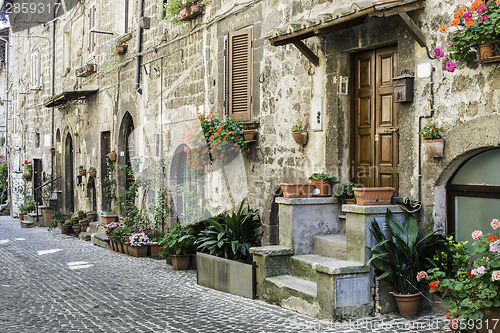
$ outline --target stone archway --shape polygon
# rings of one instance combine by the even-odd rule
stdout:
[[[65,138],[64,145],[64,150],[63,154],[64,158],[64,173],[63,177],[64,187],[63,204],[65,211],[70,212],[74,212],[74,156],[73,141],[71,135],[68,133]]]

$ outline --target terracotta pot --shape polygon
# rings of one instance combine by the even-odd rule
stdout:
[[[192,5],[191,6],[191,13],[197,13],[201,12],[201,8],[200,5],[194,4]]]
[[[97,213],[87,213],[87,217],[91,223],[92,222],[97,221]]]
[[[319,197],[328,197],[332,195],[331,192],[331,181],[329,180],[311,179],[310,182],[315,185],[319,192],[318,194],[314,194],[314,196]]]
[[[108,155],[107,153],[107,157],[112,161],[115,161],[116,159],[116,153],[110,153]]]
[[[300,132],[292,132],[292,135],[296,143],[301,145],[305,145],[307,142],[308,135],[307,131],[302,131]]]
[[[416,294],[404,295],[393,293],[394,298],[395,297],[399,312],[401,316],[408,318],[412,318],[417,316],[420,297],[420,293]]]
[[[486,43],[478,46],[479,58],[482,60],[487,60],[495,55],[492,43]]]
[[[159,256],[160,251],[160,247],[159,247],[158,243],[150,243],[148,247],[148,256]]]
[[[498,320],[500,317],[500,309],[491,309],[491,311],[490,315],[488,315],[484,314],[482,326],[482,328],[477,330],[478,333],[500,333],[500,323]]]
[[[24,218],[26,213],[18,213],[18,216],[20,221],[24,221]]]
[[[391,202],[391,197],[394,195],[395,189],[391,187],[359,187],[357,188],[353,188],[357,204],[362,206],[375,205],[389,205]]]
[[[283,196],[287,198],[313,197],[313,191],[315,187],[315,185],[311,183],[281,183],[280,185],[283,192]]]
[[[255,130],[244,130],[243,132],[244,140],[246,141],[250,141],[254,140]]]
[[[80,222],[82,225],[82,230],[84,230],[85,231],[89,225],[89,220],[87,219],[83,219],[85,220],[81,220]]]
[[[188,7],[183,7],[179,10],[179,14],[181,18],[182,19],[183,19],[190,15],[191,13],[191,6],[186,6]]]
[[[73,231],[78,238],[78,234],[79,235],[81,231],[81,227],[77,227],[73,226]]]
[[[72,226],[70,225],[62,224],[61,227],[61,233],[64,234],[69,234],[72,230]]]
[[[117,54],[125,54],[127,51],[127,45],[117,45],[116,48]]]
[[[79,219],[71,219],[71,224],[73,225],[78,223],[79,221]]]
[[[354,199],[345,199],[345,203],[348,204],[356,204],[356,200]]]
[[[56,151],[55,148],[50,148],[49,151],[52,156],[54,156]]]
[[[79,174],[83,176],[87,175],[86,174],[86,169],[79,169]]]
[[[45,227],[49,227],[52,223],[52,218],[55,213],[55,211],[51,209],[44,209],[43,212],[43,217],[44,225]]]
[[[146,257],[148,251],[148,247],[147,245],[143,246],[134,246],[128,245],[128,254],[135,257]]]
[[[171,255],[172,259],[172,264],[175,270],[184,270],[188,269],[190,261],[190,255]]]
[[[444,145],[445,141],[442,137],[441,139],[429,140],[423,140],[423,145],[426,153],[428,157],[439,158],[437,157],[442,157],[444,152]]]
[[[95,179],[96,175],[96,170],[90,170],[89,172],[89,176],[92,177],[94,177]]]
[[[101,215],[101,223],[102,225],[106,225],[116,221],[117,215]]]
[[[79,218],[80,220],[85,219],[86,215],[84,212],[83,214],[79,214]]]

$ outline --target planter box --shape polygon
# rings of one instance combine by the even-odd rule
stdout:
[[[428,157],[438,158],[443,156],[444,150],[444,146],[445,142],[443,138],[439,139],[431,140],[423,140],[423,146],[426,153]]]
[[[197,253],[197,278],[198,284],[206,287],[244,297],[253,298],[255,285],[253,282],[253,265],[238,262],[202,253]]]
[[[282,189],[284,198],[293,198],[312,197],[313,195],[313,190],[315,189],[315,185],[311,183],[281,183],[280,185]]]
[[[101,223],[102,225],[106,225],[116,221],[117,215],[101,215]]]
[[[146,257],[148,250],[148,245],[140,246],[135,246],[127,245],[128,249],[128,254],[135,257]]]
[[[394,195],[395,189],[391,187],[362,187],[358,188],[353,188],[356,199],[356,203],[361,206],[376,205],[390,205],[391,201],[391,197]]]

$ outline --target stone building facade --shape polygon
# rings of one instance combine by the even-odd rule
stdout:
[[[464,191],[449,186],[456,174],[469,159],[479,157],[483,166],[499,161],[500,147],[500,95],[497,63],[483,64],[447,73],[440,59],[430,59],[427,52],[397,18],[400,11],[410,18],[430,49],[446,41],[437,31],[462,3],[458,1],[339,1],[211,0],[202,9],[202,14],[178,26],[161,19],[163,2],[147,0],[83,0],[49,22],[13,32],[10,47],[12,58],[7,93],[12,102],[9,112],[9,146],[8,155],[13,182],[20,181],[23,160],[32,161],[38,171],[63,176],[58,186],[62,193],[62,207],[67,210],[99,210],[103,199],[102,182],[106,174],[106,155],[115,150],[118,166],[141,158],[135,172],[153,179],[155,185],[139,194],[138,204],[146,208],[158,189],[164,187],[171,193],[171,203],[178,211],[210,201],[210,207],[229,208],[246,196],[251,206],[259,210],[264,226],[264,243],[275,244],[278,239],[278,213],[274,200],[283,182],[305,182],[311,173],[318,171],[338,172],[342,181],[357,180],[367,186],[395,186],[399,195],[422,201],[421,219],[433,213],[436,228],[460,231],[460,207],[472,207],[482,222],[500,215],[500,176],[496,168],[484,169],[482,179],[469,175],[464,186],[482,185],[470,203]],[[196,112],[226,114],[228,101],[228,40],[244,32],[249,46],[247,94],[249,126],[257,128],[257,141],[249,146],[250,150],[225,171],[206,174],[195,182],[186,167],[184,145],[181,138],[187,122],[197,117]],[[444,158],[426,158],[420,143],[419,131],[430,116],[447,130]],[[414,97],[412,102],[396,103],[392,98],[393,78],[402,74],[414,76]],[[308,131],[308,143],[303,146],[294,143],[290,127],[301,120]],[[318,29],[309,35],[293,38],[316,24],[327,24],[333,14],[340,24],[334,28]],[[97,177],[76,178],[79,165],[98,168]],[[197,194],[190,204],[176,188],[182,182]],[[123,193],[129,180],[115,167],[118,192]],[[88,64],[97,65],[86,76],[78,77],[74,72]],[[366,91],[374,109],[363,115],[363,95]],[[306,45],[311,61],[293,44]],[[117,54],[116,45],[127,45],[127,53]],[[362,165],[370,175],[356,176]],[[369,132],[363,132],[363,121],[367,121]],[[227,189],[226,194],[219,194],[220,187]],[[52,146],[56,151],[53,156],[49,151]]]

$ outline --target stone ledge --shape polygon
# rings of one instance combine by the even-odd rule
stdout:
[[[261,247],[253,247],[248,250],[251,254],[263,256],[278,256],[293,255],[293,249],[288,247],[282,246],[265,246]]]
[[[24,221],[20,221],[20,224],[21,228],[30,228],[34,227],[34,223],[30,221],[22,220]]]
[[[93,235],[89,232],[81,232],[78,237],[80,240],[89,241],[91,240],[91,235]]]
[[[315,205],[334,204],[338,202],[336,198],[332,197],[321,197],[299,198],[294,198],[276,197],[275,200],[276,203],[286,205]]]
[[[105,233],[96,233],[91,235],[91,242],[95,245],[105,248],[109,248],[110,247],[108,238]]]
[[[404,212],[399,205],[376,205],[364,206],[353,204],[343,204],[342,207],[342,212],[348,213],[363,214],[367,215],[376,214],[385,214],[388,208],[392,213],[404,213]]]

